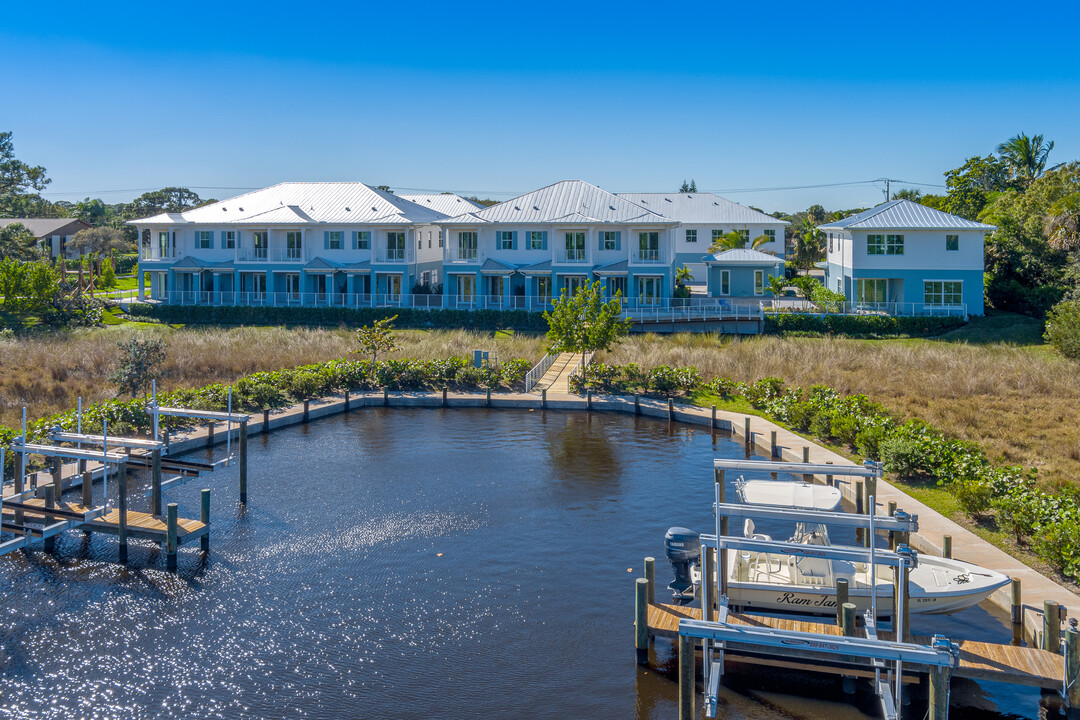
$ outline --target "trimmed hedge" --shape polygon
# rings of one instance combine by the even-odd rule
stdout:
[[[216,306],[149,304],[131,304],[128,314],[137,318],[147,318],[170,324],[256,325],[360,326],[397,315],[395,325],[399,327],[430,327],[490,330],[509,328],[525,331],[547,332],[548,325],[542,314],[519,310],[482,310],[382,308],[288,307]]]
[[[920,317],[876,315],[822,315],[787,313],[765,313],[765,332],[778,335],[800,333],[828,335],[833,334],[862,337],[926,336],[939,334],[963,326],[965,322],[961,317]]]

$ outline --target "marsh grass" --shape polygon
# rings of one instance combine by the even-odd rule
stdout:
[[[958,437],[978,442],[993,461],[1037,467],[1044,480],[1056,484],[1080,482],[1080,366],[1047,353],[1043,348],[1001,343],[977,344],[921,340],[865,341],[834,338],[791,338],[763,337],[728,339],[708,335],[672,336],[640,335],[631,337],[599,359],[610,364],[635,362],[644,367],[686,365],[697,366],[705,377],[720,375],[749,383],[772,375],[799,387],[825,383],[843,393],[863,393],[905,418],[921,418]]]
[[[251,327],[192,329],[127,324],[103,329],[21,338],[0,343],[0,424],[11,426],[19,424],[22,406],[27,406],[30,419],[72,409],[81,395],[86,404],[114,398],[117,390],[106,380],[115,367],[118,352],[117,341],[132,334],[165,338],[168,353],[160,385],[163,390],[185,387],[198,387],[214,382],[231,383],[244,374],[330,360],[345,356],[357,348],[354,331],[301,328]],[[473,349],[495,350],[501,360],[521,357],[535,363],[543,354],[543,337],[442,330],[422,331],[402,330],[395,333],[401,347],[385,359],[397,357],[432,359],[458,355],[470,355]]]

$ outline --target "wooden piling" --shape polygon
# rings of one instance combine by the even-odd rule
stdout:
[[[84,470],[81,475],[82,479],[81,486],[81,503],[84,507],[89,508],[93,507],[93,486],[90,472]]]
[[[1011,622],[1015,625],[1023,625],[1023,606],[1021,584],[1021,580],[1014,577],[1011,581]]]
[[[910,642],[911,636],[910,621],[910,594],[909,590],[910,580],[910,567],[903,573],[905,582],[901,583],[900,578],[901,573],[898,571],[894,573],[893,580],[893,627],[896,628],[898,620],[898,598],[902,598],[903,602],[903,611],[902,615],[903,625],[903,637],[898,640],[902,642]]]
[[[207,527],[207,531],[200,539],[200,545],[202,553],[209,553],[209,547],[210,503],[210,489],[206,488],[201,490],[201,506],[200,521]]]
[[[343,411],[347,414],[350,410],[350,392],[347,388],[344,392],[344,404]]]
[[[841,630],[843,635],[849,637],[855,636],[856,632],[856,607],[854,603],[847,602],[840,606]],[[856,684],[854,676],[844,676],[842,680],[842,686],[845,694],[850,694],[854,693]]]
[[[650,604],[655,603],[655,558],[651,557],[644,557],[644,572],[645,578],[649,583],[647,596],[647,600]]]
[[[591,412],[592,408],[592,391],[587,389],[586,394],[586,409]]]
[[[668,417],[669,421],[674,421],[675,418],[673,397],[668,396]]]
[[[802,463],[809,463],[810,450],[809,446],[804,446],[802,452]],[[807,483],[813,483],[813,474],[803,474],[803,481]]]
[[[843,619],[842,617],[843,609],[849,600],[849,580],[845,578],[838,578],[836,581],[836,616],[837,624],[843,627]]]
[[[826,474],[826,485],[830,486],[834,486],[834,478],[832,474]],[[825,463],[830,465],[833,464],[832,461],[828,460]]]
[[[119,521],[118,525],[119,557],[119,561],[126,564],[128,557],[128,529],[127,506],[127,473],[121,468],[117,475],[118,501],[118,515]]]
[[[270,409],[263,409],[263,417],[261,431],[265,433],[270,430],[270,419],[269,417],[270,413]]]
[[[776,459],[778,454],[777,435],[777,431],[773,430],[770,434],[770,456],[772,459]]]
[[[711,411],[711,418],[710,429],[716,429],[717,425],[717,406],[712,404]]]
[[[752,437],[750,416],[744,416],[744,444],[748,446],[752,446]]]
[[[862,481],[856,481],[855,504],[855,510],[856,514],[864,514],[864,486]],[[865,546],[864,528],[856,528],[856,545]]]
[[[694,638],[680,635],[678,641],[678,712],[679,720],[694,720],[695,716],[695,642]]]
[[[53,482],[55,489],[55,497],[58,502],[61,499],[63,491],[63,459],[59,457],[54,457],[50,460]]]
[[[443,386],[442,391],[441,406],[444,408],[448,407],[448,386]]]
[[[303,407],[302,422],[306,424],[309,422],[310,416],[310,400],[306,398],[303,402]]]
[[[703,588],[706,581],[708,584],[709,607],[703,607],[703,613],[702,617],[707,621],[711,621],[715,619],[713,606],[717,604],[716,587],[712,579],[715,575],[716,569],[716,557],[710,552],[711,548],[705,548],[702,560],[703,580]],[[706,593],[702,593],[703,598]]]
[[[888,533],[888,546],[891,551],[895,550],[897,543],[897,535],[895,531],[890,530]],[[889,501],[887,510],[888,512],[888,517],[893,517],[897,508],[897,504],[896,501]]]
[[[949,701],[949,687],[951,676],[951,668],[946,666],[932,666],[929,672],[929,699],[928,720],[947,720]]]
[[[1057,654],[1061,654],[1061,625],[1059,604],[1051,600],[1044,600],[1043,608],[1042,641],[1041,649]]]
[[[55,484],[45,487],[45,509],[51,509],[55,507],[56,489]],[[44,539],[43,543],[44,551],[52,553],[55,548],[55,535]],[[43,526],[53,522],[54,518],[46,514],[43,521]]]
[[[635,582],[635,646],[638,664],[643,664],[647,663],[648,640],[649,632],[647,620],[648,616],[648,580],[644,578],[637,578]]]
[[[868,515],[876,514],[876,507],[875,507],[877,500],[877,479],[874,475],[866,478],[865,486],[865,491],[866,495],[865,502],[866,511]],[[874,505],[871,505],[870,498],[874,498]]]
[[[486,387],[486,407],[491,407],[491,396],[492,392],[491,387]]]
[[[714,591],[709,594],[719,601],[720,597],[727,594],[728,571],[726,552],[718,552],[716,556],[717,575],[717,585]],[[725,470],[714,467],[714,479],[718,496],[718,502],[726,503],[726,491]],[[725,514],[719,518],[719,535],[729,535],[729,519]],[[711,577],[707,580],[712,583]]]
[[[546,410],[547,406],[547,388],[543,388],[541,391],[541,408]]]
[[[384,386],[383,391],[383,406],[388,408],[389,404],[388,388]]]
[[[15,466],[14,491],[17,495],[25,490],[24,484],[25,470],[25,453],[20,452],[16,454]],[[24,522],[24,512],[20,509],[15,509],[14,514],[14,523],[21,526]],[[23,440],[25,443],[25,436]]]
[[[167,518],[166,549],[167,571],[172,572],[177,572],[177,528],[178,506],[175,502],[167,505]]]
[[[215,427],[216,423],[210,422],[208,426],[208,430],[206,444],[207,447],[212,447],[214,444]]]
[[[952,559],[952,537],[948,535],[943,536],[942,553],[942,558]]]
[[[248,433],[246,420],[239,423],[238,455],[239,494],[241,504],[247,504],[247,468],[248,464],[247,459]]]
[[[640,399],[640,395],[636,393],[634,395],[634,411],[636,416],[641,416]]]
[[[1065,681],[1064,685],[1066,706],[1072,714],[1080,709],[1080,630],[1077,626],[1077,621],[1074,617],[1070,621],[1065,633]]]
[[[151,455],[151,514],[157,516],[162,515],[162,480],[161,449],[153,449]]]

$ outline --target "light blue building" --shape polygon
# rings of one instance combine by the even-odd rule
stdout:
[[[720,252],[700,258],[707,270],[707,282],[708,296],[716,298],[731,297],[765,299],[770,277],[784,277],[784,260],[774,255],[748,248],[740,248]]]
[[[140,292],[143,288],[144,274],[150,275],[150,298],[169,303],[362,306],[409,304],[414,291],[429,294],[442,283],[442,258],[441,235],[434,223],[458,212],[480,207],[455,195],[411,196],[407,199],[360,183],[317,182],[313,183],[284,183],[180,213],[167,213],[131,222],[140,230]]]
[[[819,228],[827,234],[826,287],[841,293],[856,307],[900,314],[946,314],[983,315],[984,237],[994,226],[972,221],[906,200],[894,200]]]

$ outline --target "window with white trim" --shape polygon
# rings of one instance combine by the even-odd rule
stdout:
[[[341,250],[344,246],[344,231],[329,231],[327,235],[327,249],[336,250]]]
[[[716,228],[718,229],[712,229],[711,234],[711,243],[715,244],[722,239],[723,235],[722,229]]]
[[[600,249],[605,250],[619,250],[619,233],[616,231],[601,231],[600,236]]]
[[[222,236],[222,246],[226,249],[236,249],[236,231],[223,231]]]
[[[687,229],[686,232],[685,239],[687,243],[697,243],[697,229]]]
[[[547,231],[531,231],[529,234],[529,249],[534,250],[543,250],[547,249]]]
[[[370,249],[371,231],[357,231],[355,234],[354,247],[353,249]]]
[[[962,304],[962,281],[924,281],[924,304],[938,306],[957,306]]]
[[[858,303],[874,304],[886,302],[887,279],[871,279],[859,278],[856,282],[856,299]]]
[[[959,247],[959,239],[958,235],[946,235],[946,251],[958,251]]]
[[[764,229],[762,234],[769,238],[767,242],[772,243],[776,241],[776,229]]]
[[[754,295],[763,295],[765,290],[765,270],[754,270]]]
[[[196,246],[200,249],[213,249],[213,231],[196,231],[197,241]]]
[[[730,295],[730,270],[726,269],[722,269],[720,272],[720,294],[725,295]]]
[[[515,249],[514,244],[514,232],[510,231],[497,231],[498,239],[498,249],[503,250],[511,250]]]

